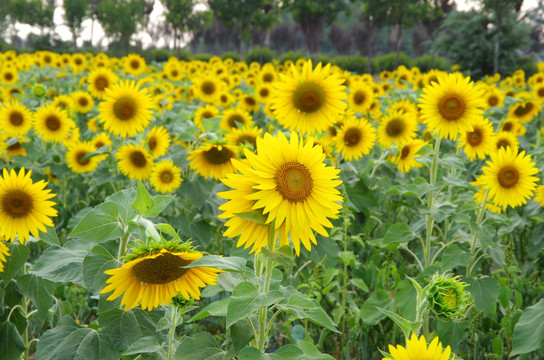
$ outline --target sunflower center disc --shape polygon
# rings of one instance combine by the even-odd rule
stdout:
[[[530,113],[533,108],[533,104],[531,102],[527,102],[527,103],[519,105],[514,112],[515,115],[519,117],[523,116],[529,113]]]
[[[142,282],[149,284],[165,284],[180,278],[189,271],[189,269],[181,268],[191,263],[192,261],[183,259],[178,256],[173,255],[169,253],[165,253],[157,257],[141,261],[132,268],[131,272],[134,277]]]
[[[293,94],[293,103],[296,109],[304,113],[313,113],[319,110],[323,106],[325,95],[323,89],[319,85],[312,82],[305,82],[297,86]]]
[[[446,96],[445,96],[440,100],[439,107],[439,112],[445,119],[450,120],[457,120],[464,114],[465,110],[465,102],[459,95],[455,94],[451,94]]]
[[[115,116],[122,121],[126,121],[132,119],[136,111],[136,106],[135,99],[128,97],[122,97],[117,100],[113,106],[113,111]]]
[[[516,168],[515,168],[511,166],[506,166],[500,170],[498,176],[498,180],[502,187],[506,188],[510,188],[516,185],[519,179],[519,174]]]
[[[137,60],[132,60],[130,64],[131,68],[136,69],[138,69],[140,66],[140,62]]]
[[[19,112],[15,111],[10,114],[9,119],[10,123],[15,126],[18,126],[22,124],[24,119],[23,118],[22,114]]]
[[[170,171],[166,170],[168,171],[163,171],[160,175],[161,182],[164,183],[168,183],[172,182],[173,178],[173,174]]]
[[[310,171],[308,170],[306,166],[298,162],[287,162],[278,169],[274,177],[277,186],[276,188],[285,200],[292,202],[297,202],[302,201],[308,197],[311,194],[313,186],[313,182]]]
[[[362,137],[362,133],[360,129],[356,128],[349,128],[345,133],[344,138],[344,142],[346,146],[351,147],[358,145],[360,142]]]
[[[537,93],[538,93],[539,98],[540,97],[544,97],[544,88],[540,88]]]
[[[364,103],[365,99],[366,98],[364,93],[362,92],[356,92],[354,95],[353,100],[355,104],[360,105]]]
[[[141,168],[145,167],[147,163],[147,159],[146,158],[142,153],[138,151],[135,151],[130,154],[130,163],[136,167]]]
[[[512,122],[509,122],[505,123],[502,129],[502,131],[511,132],[513,127],[514,126]]]
[[[105,78],[101,77],[98,77],[95,81],[95,86],[98,90],[102,91],[107,87],[108,83],[108,82]]]
[[[386,130],[387,135],[391,137],[398,137],[402,135],[404,133],[406,126],[405,122],[401,119],[392,119],[387,125],[385,130]]]
[[[232,158],[233,154],[230,150],[223,146],[214,146],[209,150],[204,152],[204,156],[208,163],[216,165],[220,165],[228,162]]]
[[[250,135],[242,135],[238,138],[237,143],[238,145],[248,143],[253,145],[253,148],[256,148],[256,138]]]
[[[172,69],[171,74],[173,77],[177,77],[179,73],[177,70],[173,70]]]
[[[501,139],[503,140],[499,140],[496,145],[497,145],[497,150],[501,148],[505,148],[506,149],[512,145],[505,139]]]
[[[264,88],[266,89],[262,89],[260,90],[260,94],[262,97],[266,97],[270,94],[269,93],[268,89]]]
[[[59,118],[57,116],[53,115],[49,115],[46,119],[45,124],[48,129],[52,131],[56,131],[57,130],[61,127],[61,123]]]
[[[81,97],[79,100],[79,104],[82,106],[87,106],[88,104],[88,99],[84,97]]]
[[[22,148],[22,144],[21,146],[20,142],[16,142],[16,143],[7,147],[8,151],[13,151],[11,152],[18,150]]]
[[[237,123],[241,123],[243,124],[245,123],[243,117],[237,114],[233,114],[235,115],[230,116],[228,120],[228,123],[229,127],[234,128],[238,128],[238,127]]]
[[[202,114],[202,118],[207,118],[205,119],[213,117],[215,115],[212,113],[207,111],[203,113]]]
[[[401,151],[400,158],[403,160],[407,158],[409,156],[410,152],[410,147],[411,146],[407,145],[403,147]]]
[[[263,82],[272,82],[274,78],[272,74],[268,73],[266,73],[263,77]]]
[[[157,139],[155,137],[151,137],[148,141],[148,146],[151,151],[152,151],[156,148],[157,144]]]
[[[5,193],[1,200],[1,207],[3,212],[9,216],[13,218],[22,218],[28,215],[32,211],[33,207],[33,199],[26,192],[19,190],[12,190]]]
[[[256,103],[254,99],[250,96],[246,96],[244,100],[247,105],[252,106],[256,105]]]
[[[4,76],[5,80],[9,81],[13,79],[13,74],[12,74],[8,72],[9,73],[5,73]]]
[[[204,81],[201,87],[202,92],[207,95],[213,94],[215,91],[215,85],[213,82],[209,81]]]
[[[98,141],[94,144],[96,149],[98,149],[105,145],[102,141]]]
[[[483,140],[482,132],[480,129],[476,129],[475,127],[474,131],[470,132],[468,132],[467,137],[467,142],[472,146],[476,146],[480,145]]]
[[[495,96],[491,96],[488,100],[488,104],[493,107],[494,105],[495,107],[498,103],[498,98]]]
[[[87,152],[83,151],[81,151],[76,154],[76,160],[79,164],[85,166],[83,165],[87,165],[90,163],[90,159],[82,160],[82,159],[86,154],[87,156]]]

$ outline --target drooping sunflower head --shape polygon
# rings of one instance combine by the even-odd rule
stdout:
[[[105,98],[99,105],[100,118],[104,124],[104,128],[109,132],[124,138],[128,136],[131,137],[144,130],[149,123],[152,117],[153,102],[149,94],[146,89],[140,89],[138,84],[132,81],[122,81],[107,88]]]
[[[18,174],[12,168],[10,172],[4,167],[2,177],[0,177],[0,237],[13,242],[18,237],[19,241],[23,243],[28,240],[30,234],[36,238],[39,238],[39,231],[46,231],[46,226],[54,226],[51,217],[57,216],[57,212],[53,207],[56,203],[48,200],[56,195],[44,189],[47,183],[43,180],[33,184],[31,177],[31,170],[26,173],[23,167]]]
[[[118,167],[120,171],[131,179],[146,180],[150,175],[153,166],[153,162],[150,154],[143,146],[131,144],[126,144],[120,147],[116,155],[118,162]]]
[[[417,129],[417,120],[411,113],[402,113],[398,111],[393,111],[392,113],[382,118],[378,130],[378,140],[381,145],[385,147],[389,147],[394,143],[399,145],[411,140],[415,137]]]
[[[190,161],[189,166],[199,174],[206,178],[220,179],[235,171],[234,165],[232,164],[232,160],[238,158],[238,150],[236,146],[225,144],[218,144],[208,143],[203,145],[199,148],[192,151],[187,159]]]
[[[430,85],[424,88],[420,99],[421,119],[434,133],[440,132],[440,137],[447,137],[454,141],[457,137],[459,131],[470,127],[472,121],[481,116],[485,104],[483,100],[483,93],[481,89],[474,86],[470,79],[456,73],[439,77],[437,82]]]
[[[4,106],[0,107],[0,126],[7,134],[12,136],[25,135],[32,126],[32,114],[28,108],[21,104],[16,100],[4,104]]]
[[[443,349],[438,337],[434,338],[428,346],[424,335],[420,335],[419,340],[416,334],[412,334],[411,338],[406,340],[406,348],[398,344],[395,348],[393,345],[389,345],[389,350],[390,356],[381,359],[384,360],[449,360],[452,355],[450,345]],[[452,360],[455,359],[455,354],[453,354]]]
[[[175,166],[173,162],[169,160],[162,160],[154,165],[151,173],[150,180],[156,191],[163,193],[172,192],[179,188],[181,184],[182,180],[181,173],[181,168]]]
[[[295,66],[291,67],[291,76],[280,74],[281,80],[275,83],[276,90],[271,99],[271,106],[280,124],[287,128],[305,133],[314,133],[326,130],[344,110],[346,106],[345,100],[346,96],[345,88],[342,84],[343,80],[336,73],[331,73],[330,64],[324,67],[319,63],[314,70],[310,59],[304,65],[300,73]]]
[[[472,304],[472,300],[467,290],[465,289],[468,285],[461,281],[460,277],[453,277],[449,274],[435,274],[426,288],[427,290],[427,300],[429,304],[429,307],[438,318],[445,320],[449,319],[449,320],[461,318],[465,316],[465,312],[468,306]]]
[[[127,257],[126,262],[119,268],[104,271],[110,278],[106,281],[107,285],[100,293],[114,292],[106,299],[111,301],[123,295],[121,302],[126,312],[140,304],[143,309],[151,310],[164,304],[169,304],[173,297],[179,294],[188,300],[192,298],[200,299],[200,288],[210,285],[215,285],[217,277],[221,271],[215,268],[198,266],[189,268],[185,268],[204,254],[187,248],[186,244],[176,244],[172,242],[163,242],[159,244],[145,245],[138,249],[133,249],[133,253]]]
[[[491,154],[491,161],[487,161],[487,166],[482,168],[483,174],[476,180],[481,184],[489,191],[489,198],[497,205],[504,208],[508,206],[515,207],[526,203],[527,199],[532,196],[538,180],[534,175],[538,173],[535,163],[531,161],[531,155],[525,155],[524,150],[518,154],[513,148],[501,148],[496,152]]]

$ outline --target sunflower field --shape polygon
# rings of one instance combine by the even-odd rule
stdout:
[[[494,76],[475,81],[455,69],[448,72],[404,67],[377,75],[353,74],[338,67],[309,60],[249,64],[215,57],[206,62],[177,60],[150,64],[134,53],[118,59],[102,54],[57,54],[45,51],[28,54],[0,52],[0,359],[209,360],[381,359],[385,360],[544,359],[544,189],[542,172],[544,168],[544,62],[533,76],[518,70],[511,76]]]

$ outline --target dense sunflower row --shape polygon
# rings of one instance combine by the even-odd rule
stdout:
[[[325,237],[342,207],[338,166],[372,155],[377,148],[403,174],[423,165],[424,149],[434,148],[437,153],[441,143],[448,142],[464,152],[463,161],[487,161],[473,180],[475,199],[497,213],[524,204],[531,198],[544,205],[544,186],[538,186],[538,168],[528,153],[519,150],[527,125],[541,113],[544,100],[544,65],[539,63],[540,72],[526,79],[522,70],[502,80],[498,75],[475,83],[458,72],[448,73],[437,71],[421,73],[419,69],[400,67],[395,72],[382,72],[379,77],[351,74],[336,67],[303,60],[281,64],[249,64],[213,58],[208,62],[169,60],[163,64],[149,66],[141,56],[132,54],[120,59],[99,55],[60,55],[48,52],[18,55],[10,51],[0,55],[0,154],[4,169],[0,184],[0,238],[23,242],[53,224],[51,218],[58,215],[44,180],[33,184],[30,172],[6,170],[34,149],[53,148],[64,156],[64,165],[84,178],[103,166],[113,174],[120,173],[129,180],[149,181],[157,192],[170,193],[178,190],[184,178],[195,175],[223,182],[230,189],[217,194],[227,200],[220,208],[226,226],[225,237],[239,237],[238,244],[258,254],[278,234],[278,246],[291,244],[298,256],[302,246],[309,251],[316,242],[315,232]],[[161,260],[160,272],[186,265],[202,255],[173,248],[158,252],[154,250],[127,260],[123,267],[107,272],[112,276],[103,292],[114,291],[110,299],[122,296],[126,311],[138,305],[150,309],[167,302],[180,291],[184,297],[200,297],[199,287],[215,283],[217,271],[196,268],[176,272],[158,280],[145,271]],[[186,149],[188,168],[174,161],[177,149]],[[406,359],[405,350],[390,348],[393,359]],[[54,169],[46,168],[41,175],[53,182],[57,181]],[[413,338],[407,345],[425,351],[425,343]],[[0,267],[8,254],[5,244],[0,243]],[[261,223],[242,215],[250,212],[262,214]],[[128,279],[132,276],[139,280],[142,287],[134,287]],[[31,75],[37,66],[41,68],[39,79]],[[450,358],[448,351],[434,358]],[[435,340],[429,348],[441,348]],[[176,111],[190,116],[176,116]]]

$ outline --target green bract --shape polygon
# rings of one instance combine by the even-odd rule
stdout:
[[[440,275],[436,273],[432,278],[428,286],[427,299],[429,307],[438,318],[445,319],[458,319],[465,316],[465,311],[469,305],[473,302],[469,294],[465,289],[469,285],[461,281],[460,276],[452,277],[451,274],[444,273]]]

